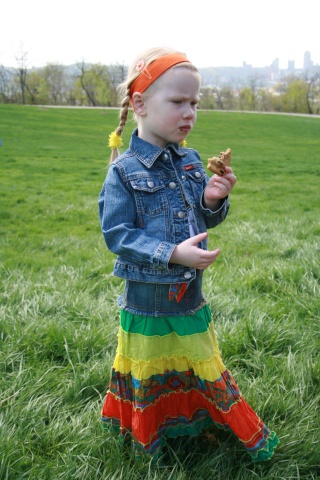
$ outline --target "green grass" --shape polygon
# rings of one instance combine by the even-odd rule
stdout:
[[[135,461],[130,451],[124,451],[112,434],[102,430],[99,417],[116,345],[118,318],[116,299],[122,288],[122,281],[112,276],[113,257],[105,247],[98,222],[97,199],[104,177],[109,154],[107,143],[108,135],[117,125],[117,111],[98,109],[54,109],[0,105],[0,241],[1,245],[0,338],[0,479],[84,479],[165,479],[186,480],[313,479],[320,478],[319,421],[320,385],[320,222],[320,119],[306,117],[216,112],[199,112],[197,126],[188,139],[188,146],[196,148],[204,160],[230,146],[233,152],[233,165],[238,181],[231,198],[231,210],[226,222],[210,232],[210,247],[221,247],[220,257],[205,273],[204,289],[213,313],[224,361],[235,377],[246,399],[280,438],[281,442],[271,462],[253,466],[237,439],[230,434],[218,432],[219,446],[215,449],[200,441],[176,442],[171,452],[170,467],[164,470],[152,467],[147,457]],[[130,121],[123,140],[127,142],[134,124]]]

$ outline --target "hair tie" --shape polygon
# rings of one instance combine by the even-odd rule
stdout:
[[[113,149],[117,149],[121,147],[123,144],[122,138],[121,135],[118,134],[116,130],[109,135],[109,147]]]

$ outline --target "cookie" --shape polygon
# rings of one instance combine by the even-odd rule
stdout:
[[[231,149],[229,148],[224,152],[220,152],[219,156],[217,157],[213,157],[208,159],[208,163],[207,167],[210,171],[219,175],[222,176],[225,174],[225,166],[230,166],[231,160]]]

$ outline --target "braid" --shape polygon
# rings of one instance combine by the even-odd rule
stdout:
[[[119,125],[117,129],[117,133],[120,135],[122,134],[128,117],[130,101],[130,88],[127,88],[126,96],[124,98],[121,105],[120,115],[120,120]]]
[[[126,94],[123,100],[122,99],[120,114],[119,113],[120,120],[119,124],[114,133],[115,133],[118,138],[117,139],[118,146],[121,146],[122,142],[121,137],[128,117],[130,101],[130,87],[127,87]],[[112,163],[119,155],[119,151],[117,147],[116,148],[112,148],[110,163]]]

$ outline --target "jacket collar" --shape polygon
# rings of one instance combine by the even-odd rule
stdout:
[[[132,152],[140,162],[148,168],[152,167],[154,163],[166,150],[170,149],[174,151],[178,156],[183,157],[187,155],[187,151],[181,148],[179,144],[170,142],[163,148],[158,147],[138,137],[138,130],[137,128],[133,131],[129,147]]]

